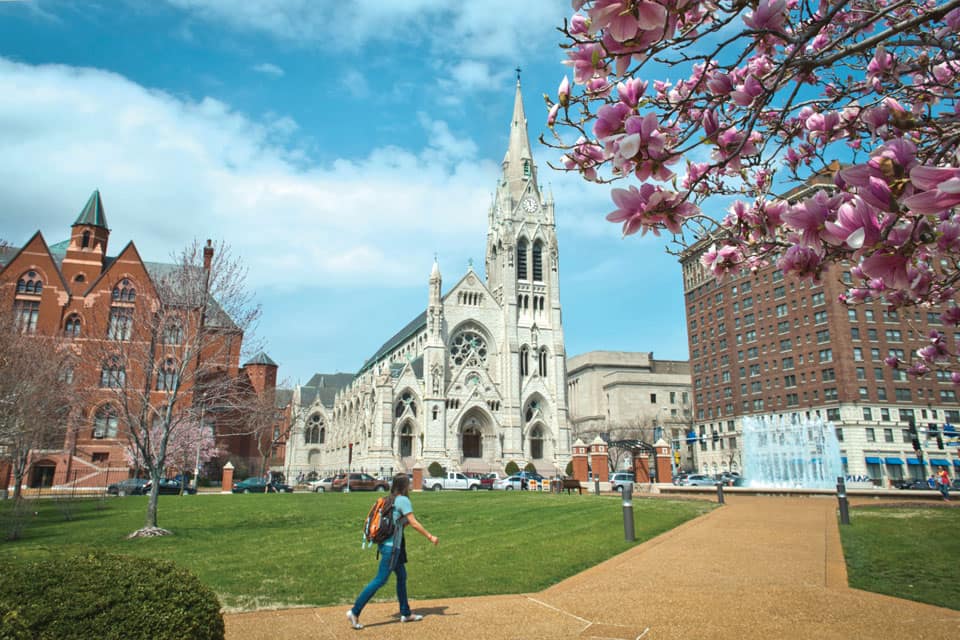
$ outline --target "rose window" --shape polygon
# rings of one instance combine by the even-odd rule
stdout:
[[[469,365],[485,365],[487,357],[487,346],[485,338],[480,334],[473,330],[465,330],[456,334],[451,341],[450,348],[451,357],[456,365],[468,364]]]

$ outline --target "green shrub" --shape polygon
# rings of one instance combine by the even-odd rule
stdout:
[[[517,464],[511,460],[506,464],[505,468],[505,472],[507,476],[511,476],[519,472],[519,468]]]
[[[436,460],[429,465],[428,470],[430,477],[436,478],[443,477],[445,474],[444,468]]]
[[[167,561],[97,553],[58,557],[31,563],[0,564],[0,621],[0,640],[19,640],[23,638],[76,640],[93,638],[125,640],[142,639],[160,640],[190,638],[196,640],[223,640],[224,624],[217,596],[191,573]]]
[[[565,468],[565,475],[572,477],[573,475],[573,464],[572,460],[567,463],[567,464]]]
[[[535,465],[529,462],[525,465],[524,469],[526,472],[533,473],[537,473],[537,469]]]

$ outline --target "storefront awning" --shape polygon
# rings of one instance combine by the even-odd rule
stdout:
[[[906,459],[907,464],[913,466],[917,466],[921,465],[921,463],[918,459],[914,458],[907,458],[907,461]]]
[[[904,463],[902,459],[898,457],[885,457],[886,464],[893,465],[903,465]]]
[[[939,459],[930,458],[930,464],[936,466],[949,466],[950,462],[945,459]]]
[[[960,467],[960,460],[954,460],[953,463],[954,466],[959,467]]]
[[[957,431],[953,424],[945,423],[943,429],[944,435],[956,435]]]
[[[867,456],[866,455],[865,460],[867,464],[881,464],[883,460],[879,457],[873,456]]]

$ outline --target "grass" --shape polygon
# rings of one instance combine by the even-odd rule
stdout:
[[[172,530],[175,536],[128,540],[124,536],[142,526],[147,498],[135,497],[82,501],[66,509],[54,500],[32,500],[20,540],[0,542],[0,561],[24,562],[49,556],[95,549],[170,560],[193,572],[216,592],[227,610],[343,604],[351,601],[376,571],[375,549],[360,550],[360,528],[374,497],[370,494],[305,494],[160,497],[159,525]],[[433,492],[413,495],[415,513],[427,529],[441,538],[436,549],[415,531],[407,530],[411,597],[426,598],[536,592],[714,508],[706,502],[634,499],[635,544],[624,541],[620,498],[512,492]],[[6,537],[3,522],[10,523],[13,504],[0,502],[0,536]],[[391,588],[380,596],[393,598]]]
[[[960,509],[942,508],[882,507],[860,507],[851,512],[851,526],[840,526],[850,587],[960,610],[960,584],[957,580],[956,560],[960,555]]]

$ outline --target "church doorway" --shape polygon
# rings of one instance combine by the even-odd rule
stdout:
[[[481,408],[475,407],[467,412],[460,424],[459,433],[459,442],[461,455],[462,471],[489,471],[496,454],[494,427],[490,418]]]
[[[414,439],[413,430],[410,424],[406,423],[402,427],[400,432],[399,451],[401,458],[409,458],[413,456]]]

